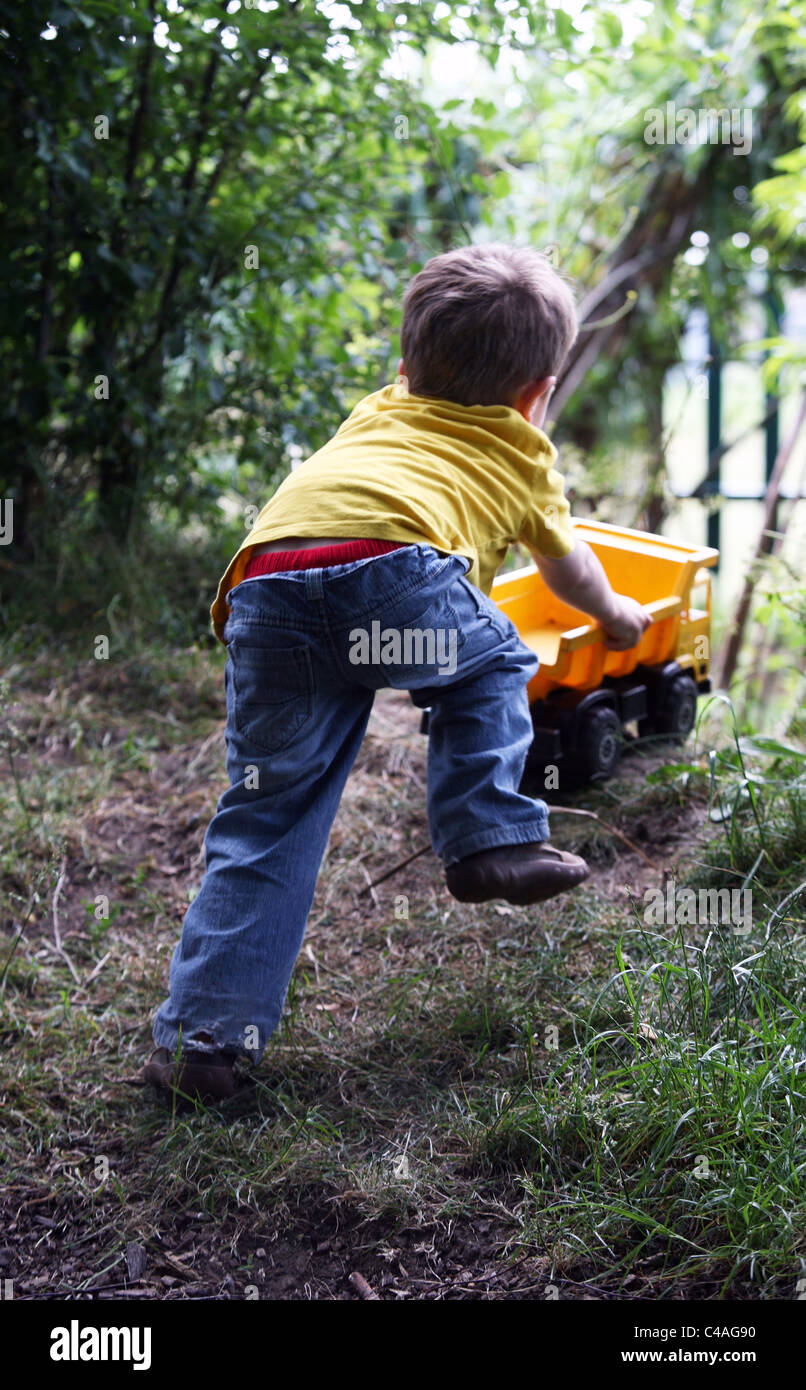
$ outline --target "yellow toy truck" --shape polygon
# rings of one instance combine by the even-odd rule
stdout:
[[[607,650],[600,626],[556,597],[546,586],[534,564],[495,578],[491,597],[516,626],[523,642],[537,653],[541,667],[528,688],[535,734],[526,773],[556,764],[564,780],[578,783],[610,777],[621,754],[624,726],[636,722],[639,736],[656,735],[682,742],[694,726],[698,693],[709,692],[711,604],[710,567],[716,563],[719,552],[713,548],[687,546],[656,535],[591,521],[575,521],[575,533],[595,551],[613,588],[640,601],[653,620],[637,646],[623,653]]]

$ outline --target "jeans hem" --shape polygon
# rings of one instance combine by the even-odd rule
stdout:
[[[240,1039],[236,1042],[215,1042],[211,1044],[193,1041],[189,1030],[182,1028],[182,1052],[189,1050],[202,1054],[212,1055],[219,1052],[234,1053],[239,1057],[253,1063],[259,1062],[261,1053],[247,1050]],[[179,1041],[179,1029],[162,1026],[157,1019],[152,1028],[152,1035],[155,1045],[160,1048],[166,1048],[171,1055],[175,1055]],[[210,1030],[203,1027],[200,1031],[206,1032]]]
[[[440,856],[445,867],[480,851],[508,845],[542,842],[549,838],[548,813],[542,819],[530,825],[515,827],[501,827],[478,832],[451,843],[442,851]]]

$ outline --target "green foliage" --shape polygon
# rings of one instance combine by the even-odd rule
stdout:
[[[694,305],[704,307],[723,356],[757,355],[760,344],[746,344],[745,317],[755,300],[772,310],[787,284],[802,284],[806,270],[806,211],[803,204],[802,91],[806,69],[806,5],[794,0],[782,9],[777,3],[700,4],[682,9],[664,3],[639,16],[631,5],[613,1],[569,14],[545,11],[537,49],[529,48],[515,84],[501,71],[485,80],[486,92],[498,98],[500,141],[485,151],[488,168],[506,170],[510,187],[506,197],[486,199],[481,214],[496,235],[529,237],[536,245],[555,244],[561,270],[575,280],[583,296],[604,281],[620,243],[631,246],[630,255],[651,257],[633,304],[622,291],[623,331],[587,368],[583,382],[564,406],[555,433],[578,497],[634,524],[658,525],[671,499],[648,506],[664,489],[665,452],[674,422],[664,421],[658,405],[667,371],[681,360],[681,335]],[[646,143],[650,113],[665,110],[668,102],[678,111],[734,111],[750,122],[751,146],[743,152],[720,143]],[[682,238],[665,264],[662,242],[679,218]]]
[[[706,307],[724,354],[768,351],[767,386],[783,365],[799,367],[799,351],[779,338],[772,311],[786,286],[804,281],[802,137],[806,4],[698,4],[684,17],[671,2],[641,14],[623,0],[563,12],[542,3],[386,4],[382,0],[331,7],[313,0],[172,6],[153,0],[19,5],[0,0],[0,255],[6,268],[0,310],[5,389],[0,411],[7,440],[0,492],[15,503],[15,540],[0,565],[10,598],[58,586],[79,602],[96,597],[85,579],[97,551],[144,547],[149,530],[215,549],[218,567],[294,460],[320,447],[358,397],[394,375],[402,286],[429,254],[481,233],[555,246],[560,267],[585,294],[602,287],[621,244],[649,265],[637,290],[617,294],[618,331],[564,407],[556,433],[574,497],[613,518],[657,528],[670,501],[663,479],[671,423],[662,418],[663,385],[693,305]],[[647,144],[647,112],[681,107],[751,111],[753,146],[743,153],[705,143]],[[770,312],[766,344],[744,343],[747,305],[763,297]],[[199,573],[209,595],[216,576]]]
[[[387,326],[396,311],[401,279],[417,261],[420,244],[391,236],[385,219],[422,169],[429,197],[441,198],[440,153],[433,148],[430,112],[416,107],[386,66],[397,17],[381,6],[342,7],[338,21],[312,2],[228,10],[210,2],[186,7],[88,0],[82,5],[0,4],[3,225],[0,250],[6,269],[0,324],[5,370],[3,425],[11,445],[4,463],[3,494],[15,501],[15,558],[38,549],[53,528],[87,537],[102,527],[118,543],[159,512],[172,525],[220,518],[219,498],[231,490],[242,508],[261,502],[287,469],[291,450],[306,454],[321,444],[353,400],[391,375]],[[418,6],[406,10],[405,41],[415,49],[446,29]],[[440,213],[446,229],[461,215],[450,199]]]

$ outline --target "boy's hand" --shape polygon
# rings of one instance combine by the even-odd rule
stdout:
[[[570,605],[588,614],[601,624],[605,637],[605,645],[611,650],[625,651],[636,645],[652,620],[635,599],[614,592],[599,561],[587,543],[576,537],[574,548],[566,557],[552,559],[534,553],[534,559],[544,580],[551,591]]]
[[[613,593],[613,612],[601,624],[605,637],[605,645],[609,650],[622,651],[627,650],[637,645],[647,627],[651,626],[651,619],[642,606],[631,597]]]

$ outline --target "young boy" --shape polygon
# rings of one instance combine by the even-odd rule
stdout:
[[[212,612],[215,634],[226,644],[227,766],[230,784],[206,833],[206,876],[187,912],[170,971],[170,994],[154,1020],[155,1051],[143,1077],[160,1089],[213,1100],[232,1094],[235,1056],[257,1061],[278,1023],[314,894],[319,869],[343,788],[366,729],[376,689],[387,686],[409,691],[415,704],[429,709],[428,812],[432,846],[444,865],[448,891],[461,902],[537,903],[581,883],[588,873],[584,860],[548,845],[548,807],[518,791],[532,732],[525,688],[539,662],[489,596],[492,579],[513,542],[524,542],[551,590],[601,623],[609,646],[620,651],[636,644],[649,621],[638,602],[614,593],[592,551],[574,536],[554,448],[541,429],[558,371],[577,333],[572,293],[543,256],[529,249],[480,244],[438,255],[411,281],[403,301],[401,381],[362,399],[331,440],[287,478],[265,508],[221,581]]]

